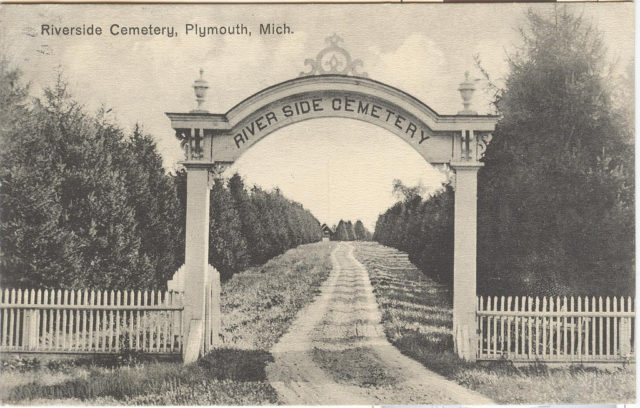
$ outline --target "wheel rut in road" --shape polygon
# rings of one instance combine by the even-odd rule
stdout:
[[[267,366],[267,378],[278,393],[283,403],[291,405],[395,404],[492,405],[493,401],[479,394],[462,387],[427,369],[419,363],[402,354],[387,340],[381,322],[381,316],[366,269],[353,255],[353,245],[341,242],[331,254],[333,269],[328,278],[323,284],[319,295],[313,302],[300,311],[288,331],[271,350],[274,361]]]

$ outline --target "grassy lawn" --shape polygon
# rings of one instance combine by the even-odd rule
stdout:
[[[286,331],[299,309],[311,302],[331,270],[330,253],[335,243],[316,243],[295,248],[259,267],[255,267],[234,276],[222,285],[222,330],[223,346],[194,364],[184,366],[179,362],[164,362],[138,356],[127,358],[112,356],[107,358],[44,362],[39,360],[6,357],[0,376],[0,397],[3,403],[15,404],[154,405],[257,405],[278,403],[276,392],[266,381],[265,367],[272,358],[268,350]]]
[[[452,295],[447,288],[434,282],[415,268],[399,267],[404,262],[391,260],[380,245],[375,243],[357,243],[355,254],[358,260],[367,267],[377,300],[383,315],[383,323],[387,337],[401,352],[420,362],[430,369],[466,387],[484,394],[499,403],[520,404],[579,403],[627,403],[635,401],[635,367],[618,368],[613,366],[609,371],[579,366],[555,368],[541,364],[516,367],[507,362],[483,363],[464,363],[453,354],[453,345],[451,333],[452,323]]]

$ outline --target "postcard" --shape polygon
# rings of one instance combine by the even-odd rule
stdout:
[[[0,15],[0,400],[10,405],[479,405],[620,404],[636,402],[635,348],[634,23],[632,2],[583,3],[353,4],[1,4]]]

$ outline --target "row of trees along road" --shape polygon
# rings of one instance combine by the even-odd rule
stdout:
[[[0,62],[0,283],[3,287],[108,288],[163,288],[184,259],[184,236],[186,174],[183,170],[174,175],[166,173],[153,138],[137,127],[129,136],[109,118],[109,111],[104,109],[91,115],[68,94],[65,84],[61,79],[40,98],[32,99],[27,86],[22,85],[19,71],[2,58]],[[295,245],[322,239],[318,221],[300,205],[284,198],[278,191],[267,192],[257,188],[247,192],[239,176],[234,176],[227,185],[218,181],[211,192],[211,263],[227,276],[251,264],[261,263]]]
[[[634,291],[634,212],[633,83],[632,64],[626,74],[615,75],[606,61],[602,35],[582,18],[560,8],[551,15],[545,16],[528,11],[526,28],[522,32],[522,46],[508,58],[510,71],[502,88],[494,87],[496,108],[502,116],[486,154],[485,167],[479,171],[478,189],[478,291],[483,294],[526,295],[632,295]],[[448,187],[426,200],[406,189],[402,199],[378,218],[374,239],[408,252],[413,260],[428,274],[444,282],[452,282],[454,189]]]
[[[300,204],[284,197],[277,188],[269,192],[255,186],[249,191],[245,188],[242,178],[235,173],[226,184],[221,180],[216,181],[211,192],[211,205],[210,209],[212,226],[210,230],[210,260],[226,278],[250,265],[261,264],[293,247],[303,244],[320,241],[322,234],[319,221]],[[187,180],[182,172],[181,179]]]
[[[364,225],[361,220],[357,220],[355,224],[354,224],[349,220],[345,222],[344,220],[340,220],[337,226],[333,228],[334,233],[331,237],[332,240],[341,241],[366,241],[372,239],[372,235],[368,229]]]

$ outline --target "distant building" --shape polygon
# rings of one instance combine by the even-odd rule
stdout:
[[[322,240],[323,242],[330,241],[331,237],[332,236],[334,232],[330,227],[325,224],[322,224],[321,228],[323,235]]]

